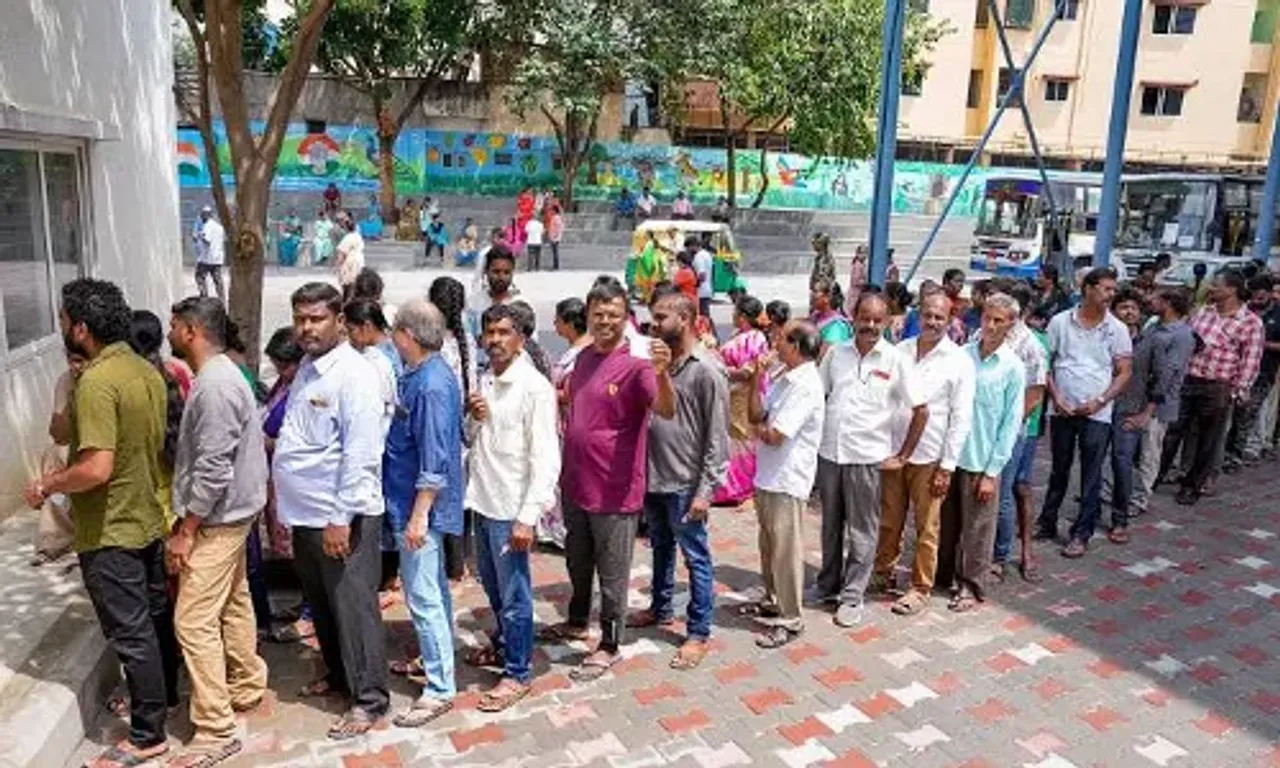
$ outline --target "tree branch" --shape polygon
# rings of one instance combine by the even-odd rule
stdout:
[[[244,183],[254,155],[254,144],[242,89],[242,64],[239,58],[230,58],[226,38],[229,33],[223,18],[225,0],[206,0],[205,4],[208,53],[222,111],[224,125],[235,166],[233,170],[238,184]],[[198,30],[198,24],[190,0],[178,0],[180,11],[190,27]],[[240,34],[239,3],[235,1],[236,20],[230,33],[238,38]]]
[[[274,95],[266,127],[260,144],[259,160],[274,169],[287,128],[289,117],[300,95],[320,41],[322,30],[329,14],[333,9],[335,0],[314,0],[306,16],[301,20],[297,36],[292,47],[292,57],[281,74],[280,82]]]
[[[179,105],[194,117],[201,139],[207,170],[210,176],[212,194],[221,221],[228,226],[233,222],[223,182],[217,146],[212,127],[213,113],[209,82],[210,76],[209,58],[210,54],[205,37],[199,26],[189,0],[179,0],[179,10],[186,24],[194,45],[197,85],[197,107],[193,110],[187,102],[180,85],[175,81],[175,92],[179,94]]]

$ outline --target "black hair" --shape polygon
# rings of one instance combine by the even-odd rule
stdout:
[[[463,315],[466,305],[465,289],[461,282],[451,277],[443,276],[434,280],[429,288],[428,299],[440,312],[444,319],[446,329],[452,333],[457,344],[461,370],[465,372],[469,370],[470,364],[467,334],[464,322]],[[469,396],[470,378],[465,374],[460,377],[463,390],[464,399]]]
[[[571,297],[562,300],[555,305],[555,316],[563,323],[570,326],[579,334],[585,334],[587,329],[586,306],[582,300],[576,297]]]
[[[1154,265],[1163,261],[1172,262],[1172,255],[1167,252],[1162,252],[1157,254],[1153,263]]]
[[[869,291],[863,290],[859,295],[852,309],[852,317],[856,318],[861,307],[866,301],[879,301],[885,304],[887,309],[888,301],[884,295],[877,291]]]
[[[510,320],[512,324],[521,335],[526,335],[520,326],[521,318],[517,317],[517,310],[513,309],[514,305],[500,304],[493,304],[482,313],[481,320],[481,328],[484,329],[494,323],[504,320]]]
[[[1118,288],[1113,297],[1111,305],[1112,309],[1118,307],[1121,303],[1130,302],[1137,304],[1140,308],[1143,306],[1143,301],[1136,289],[1126,285]]]
[[[536,336],[536,313],[530,305],[523,301],[515,301],[507,306],[511,318],[525,340],[525,350],[534,366],[549,382],[552,378],[552,373],[549,358],[538,342]]]
[[[62,308],[66,313],[72,325],[83,324],[91,336],[102,346],[129,340],[131,333],[131,311],[119,287],[112,283],[91,278],[79,278],[62,286]]]
[[[300,306],[321,303],[325,304],[327,309],[336,316],[341,314],[343,297],[341,292],[331,284],[320,282],[310,282],[295,290],[291,297],[291,307],[295,309]]]
[[[185,404],[177,380],[172,376],[160,355],[164,334],[160,319],[153,313],[147,310],[138,310],[131,313],[130,334],[128,342],[133,351],[150,362],[164,381],[166,393],[166,421],[160,458],[167,469],[173,469],[182,416]]]
[[[1221,280],[1225,286],[1233,289],[1240,301],[1246,301],[1250,296],[1245,277],[1239,270],[1228,268],[1219,271],[1216,276]]]
[[[753,329],[759,329],[761,324],[761,316],[765,310],[761,301],[757,298],[747,294],[742,294],[735,301],[735,311],[748,320]]]
[[[211,297],[188,297],[176,303],[171,308],[171,314],[190,324],[200,327],[209,341],[222,350],[227,348],[228,328],[230,321],[223,303],[218,299]],[[134,313],[134,338],[136,339],[140,329],[139,320],[139,312]],[[155,321],[158,330],[158,317]]]
[[[1157,292],[1157,295],[1164,300],[1179,317],[1185,317],[1191,309],[1192,301],[1190,294],[1183,286],[1165,288]]]
[[[1154,262],[1144,262],[1139,265],[1137,271],[1139,275],[1145,272],[1151,272],[1153,275],[1157,270],[1156,263]]]
[[[659,293],[655,287],[650,306],[655,307],[659,301],[675,301],[677,311],[685,316],[692,322],[698,317],[698,305],[685,293],[672,285],[670,289]]]
[[[964,271],[958,268],[949,268],[944,272],[942,280],[944,284],[951,282],[953,278],[958,277],[964,280],[965,276]]]
[[[356,299],[370,299],[381,303],[385,285],[382,277],[374,270],[365,266],[357,275],[353,284],[351,298]]]
[[[1253,277],[1248,281],[1247,285],[1250,293],[1261,291],[1271,292],[1275,286],[1275,281],[1271,275],[1265,274],[1261,274]]]
[[[226,323],[226,330],[225,349],[229,351],[243,355],[247,354],[247,347],[242,338],[239,327],[234,320],[228,319]]]
[[[1114,281],[1118,278],[1115,270],[1109,267],[1099,266],[1091,269],[1086,273],[1082,281],[1082,288],[1095,287],[1105,280],[1110,280]]]
[[[265,355],[274,362],[278,361],[288,364],[297,364],[305,357],[305,352],[297,343],[294,329],[290,326],[285,326],[277,329],[272,335],[265,348]]]
[[[787,331],[785,337],[789,343],[795,346],[798,352],[807,360],[816,360],[820,352],[822,344],[821,337],[815,326],[811,323],[805,321],[796,323]]]
[[[589,308],[593,303],[604,302],[610,302],[620,299],[629,307],[627,291],[617,279],[611,276],[603,276],[596,280],[586,297],[586,304]]]
[[[484,270],[486,273],[493,263],[493,262],[503,260],[510,262],[514,270],[516,262],[516,258],[509,248],[499,245],[494,245],[486,252],[484,264]]]
[[[899,282],[889,282],[885,284],[883,293],[887,298],[895,303],[905,311],[912,304],[914,297],[905,283]]]
[[[811,281],[810,289],[825,293],[829,298],[829,303],[832,309],[840,311],[844,304],[843,292],[838,281],[825,278],[817,278]]]
[[[660,300],[682,292],[671,280],[660,280],[652,287],[648,304],[651,308]]]
[[[790,320],[791,316],[791,306],[785,301],[777,299],[768,302],[765,306],[765,312],[772,326],[780,327]]]
[[[684,247],[687,249],[696,248],[700,246],[702,241],[697,234],[688,234],[684,240]]]
[[[375,300],[367,298],[357,298],[348,302],[343,309],[344,320],[349,324],[357,326],[367,324],[384,333],[388,330],[388,324],[380,304]]]
[[[1047,278],[1056,285],[1059,281],[1060,277],[1060,273],[1058,267],[1054,264],[1046,262],[1041,264],[1040,271],[1043,276]]]
[[[1030,284],[1024,280],[1012,280],[1003,292],[1012,298],[1017,301],[1024,315],[1029,314],[1034,311],[1036,304],[1036,292]]]

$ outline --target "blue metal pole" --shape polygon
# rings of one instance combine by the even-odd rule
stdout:
[[[882,32],[881,87],[878,115],[877,138],[870,234],[870,262],[868,266],[868,282],[883,286],[888,261],[890,217],[893,203],[893,182],[901,85],[902,47],[905,24],[907,0],[887,0]]]
[[[926,239],[903,280],[910,281],[934,242],[951,209],[961,193],[968,178],[994,132],[1000,120],[1014,95],[1020,92],[1028,70],[1038,56],[1057,20],[1056,14],[1051,16],[1041,29],[1024,63],[1011,83],[1009,90],[1001,100],[984,133],[975,147],[961,175],[955,183],[942,211],[932,227]]]
[[[1057,207],[1052,188],[1047,172],[1034,123],[1026,102],[1024,87],[1019,87],[1019,107],[1021,111],[1036,165],[1044,187],[1044,195],[1049,207],[1051,220],[1057,222]],[[1016,67],[1012,50],[1003,21],[1000,16],[996,0],[987,0],[990,18],[994,25],[1006,64],[1011,70]],[[1057,0],[1054,5],[1055,17],[1065,0]]]
[[[1125,0],[1114,86],[1107,144],[1100,214],[1097,229],[1093,261],[1094,266],[1107,266],[1110,262],[1110,256],[1118,226],[1120,199],[1120,183],[1123,170],[1124,152],[1134,79],[1134,73],[1140,33],[1143,0]]]
[[[1256,235],[1252,253],[1252,258],[1265,264],[1269,262],[1276,220],[1276,211],[1280,189],[1280,104],[1277,104],[1275,120],[1271,142],[1269,160],[1264,188],[1264,194],[1256,228]]]

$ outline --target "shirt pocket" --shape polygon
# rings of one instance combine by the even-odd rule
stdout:
[[[491,410],[490,416],[492,423],[489,432],[488,442],[495,454],[507,458],[514,458],[520,456],[524,450],[524,427],[522,414],[524,406],[517,408],[496,408]]]
[[[335,397],[331,395],[311,395],[301,404],[303,410],[300,426],[305,440],[312,446],[324,447],[337,442],[340,436],[338,420],[338,405]]]

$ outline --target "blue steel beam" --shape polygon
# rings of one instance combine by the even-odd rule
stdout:
[[[1262,203],[1257,224],[1257,231],[1252,253],[1253,259],[1269,264],[1276,220],[1277,197],[1280,192],[1280,105],[1277,105]]]
[[[1011,83],[1009,90],[1001,100],[984,133],[975,147],[960,177],[956,182],[941,212],[906,275],[905,281],[910,281],[934,242],[951,209],[958,198],[972,170],[985,148],[1013,96],[1021,91],[1028,70],[1038,56],[1057,20],[1057,14],[1051,14],[1039,32],[1027,57]]]
[[[1123,169],[1124,151],[1134,83],[1134,73],[1140,33],[1143,0],[1124,0],[1125,4],[1121,30],[1106,151],[1102,196],[1093,260],[1094,266],[1107,266],[1110,262],[1110,256],[1118,226],[1120,195],[1120,182]]]
[[[881,87],[878,112],[877,141],[869,243],[871,253],[868,268],[868,281],[875,285],[883,285],[888,262],[890,217],[892,209],[894,166],[896,150],[901,82],[903,36],[905,27],[907,0],[886,0],[882,32]]]
[[[1027,131],[1035,162],[1044,186],[1044,193],[1049,206],[1051,221],[1057,222],[1057,206],[1053,194],[1033,120],[1028,107],[1024,88],[1019,87],[1019,105]],[[996,0],[987,0],[990,17],[995,26],[1005,62],[1010,70],[1015,69],[1014,57],[1003,20],[1000,16]],[[1058,15],[1066,0],[1057,0],[1054,6],[1054,16]]]

